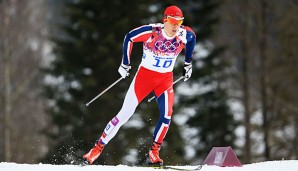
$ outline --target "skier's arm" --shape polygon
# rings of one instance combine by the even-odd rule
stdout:
[[[191,28],[187,27],[186,26],[187,33],[186,37],[187,41],[185,49],[185,62],[190,63],[191,63],[193,54],[193,52],[196,42],[196,36],[194,32],[193,32]]]
[[[185,49],[185,60],[183,70],[184,81],[186,81],[191,77],[192,71],[192,60],[193,52],[196,42],[196,36],[194,32],[188,27],[186,27],[186,31],[187,31],[186,37],[187,41]]]
[[[123,46],[123,53],[122,64],[127,65],[131,64],[130,63],[130,56],[132,49],[134,41],[135,42],[143,42],[149,39],[152,34],[152,26],[147,25],[143,25],[145,26],[142,26],[132,30],[128,33],[126,35],[124,39]]]

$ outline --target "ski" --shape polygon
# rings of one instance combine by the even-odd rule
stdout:
[[[197,170],[201,170],[202,166],[200,166],[193,168],[178,168],[174,166],[163,166],[162,169],[165,169],[178,170],[190,171]]]
[[[201,166],[193,168],[180,168],[173,166],[161,166],[160,169],[166,169],[164,170],[168,169],[171,170],[186,171],[194,171],[199,170],[203,167]]]
[[[170,166],[160,165],[162,166],[156,165],[157,166],[151,165],[152,166],[148,165],[142,165],[140,166],[129,166],[132,167],[149,168],[155,169],[157,170],[159,169],[168,170],[185,171],[197,171],[202,169],[202,165],[196,166],[190,166],[186,168],[181,168],[183,167],[187,167],[185,166]],[[79,165],[83,167],[86,166],[91,165],[88,162],[84,161]]]
[[[195,168],[182,168],[180,167],[179,169],[179,166],[138,166],[140,167],[144,167],[156,169],[172,170],[183,171],[194,171],[201,170],[202,166],[202,165],[198,166],[192,166]]]

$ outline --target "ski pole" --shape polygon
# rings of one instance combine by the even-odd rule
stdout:
[[[100,93],[90,101],[89,102],[85,104],[87,108],[93,101],[94,101],[107,91],[120,81],[124,78],[121,77],[113,83],[108,87]]]
[[[184,78],[184,76],[179,77],[177,80],[176,79],[173,83],[174,86],[177,82],[178,82]],[[148,98],[148,103],[149,103],[156,97],[155,96],[151,97],[149,100]],[[172,86],[167,89],[168,91]]]

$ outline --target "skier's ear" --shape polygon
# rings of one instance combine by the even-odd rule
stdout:
[[[163,23],[167,22],[167,16],[164,16],[163,19]]]

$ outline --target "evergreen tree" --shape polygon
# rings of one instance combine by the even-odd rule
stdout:
[[[117,71],[121,62],[122,50],[122,44],[125,34],[130,30],[142,24],[151,13],[147,9],[146,1],[139,1],[135,2],[131,1],[115,0],[111,1],[83,0],[76,1],[70,0],[66,0],[62,8],[63,14],[61,17],[59,26],[64,34],[53,35],[53,38],[55,59],[50,67],[45,70],[46,74],[45,96],[49,99],[50,104],[48,109],[52,122],[52,126],[46,131],[51,139],[51,144],[50,151],[43,161],[57,164],[68,163],[75,163],[94,145],[95,141],[101,134],[109,120],[116,114],[122,105],[122,101],[131,79],[123,81],[118,84],[92,104],[86,109],[84,104],[120,77]],[[105,148],[105,152],[97,162],[108,164],[117,164],[121,163],[122,157],[126,152],[126,148],[120,148],[128,144],[126,136],[135,136],[129,132],[120,131],[119,135]],[[136,58],[142,55],[140,47],[136,46],[131,58]],[[132,60],[133,72],[137,69],[136,64],[139,60]]]
[[[117,70],[121,61],[123,38],[128,31],[143,24],[161,22],[162,14],[165,7],[172,4],[180,6],[185,13],[185,25],[190,25],[197,34],[198,41],[204,44],[211,34],[216,20],[208,15],[216,8],[216,1],[198,2],[192,1],[173,3],[139,1],[135,2],[119,0],[110,1],[82,0],[77,1],[65,0],[65,4],[62,9],[63,13],[60,26],[64,33],[53,37],[55,59],[50,68],[46,70],[48,81],[45,87],[45,95],[50,100],[48,111],[51,117],[53,125],[47,132],[51,138],[51,148],[44,161],[57,164],[68,163],[75,163],[93,146],[95,139],[99,137],[108,122],[119,110],[131,79],[126,79],[118,84],[92,104],[86,110],[84,104],[120,77]],[[216,144],[223,145],[228,144],[232,146],[233,134],[228,131],[233,131],[232,119],[226,104],[226,94],[221,85],[224,81],[222,72],[225,68],[218,56],[222,52],[222,48],[208,50],[213,51],[206,57],[200,60],[196,55],[193,63],[194,69],[193,78],[186,83],[196,85],[202,82],[207,86],[211,85],[217,85],[208,91],[196,96],[187,96],[178,97],[183,109],[191,107],[197,111],[194,117],[188,122],[190,126],[202,131],[195,137],[203,137],[197,150],[202,152],[201,146],[205,149],[204,155],[209,147]],[[99,160],[95,161],[95,164],[131,164],[142,163],[146,152],[148,152],[149,145],[152,141],[152,131],[159,117],[159,113],[156,104],[149,104],[144,100],[128,123],[124,125],[115,137],[105,149]],[[172,122],[161,152],[162,157],[167,160],[167,164],[185,164],[183,137],[185,132],[179,132],[179,123]],[[131,58],[131,64],[133,69],[130,75],[134,75],[142,55],[141,44],[135,43]],[[219,120],[224,125],[207,129],[211,120],[218,124]],[[175,69],[175,75],[181,75],[182,71],[181,62],[180,69]],[[197,68],[201,63],[205,64],[201,68]],[[178,106],[174,108],[175,113]]]
[[[228,105],[228,100],[227,91],[225,87],[227,80],[227,73],[229,66],[226,61],[220,58],[225,48],[226,47],[215,47],[210,40],[219,17],[214,15],[215,11],[220,5],[219,1],[215,0],[208,1],[188,1],[185,7],[191,12],[185,14],[185,23],[193,28],[196,33],[198,45],[193,58],[193,74],[190,80],[178,87],[179,99],[178,103],[180,111],[180,115],[185,115],[190,116],[186,122],[187,127],[183,127],[183,131],[187,146],[190,146],[195,149],[195,155],[190,162],[199,163],[198,157],[203,160],[207,155],[213,146],[234,146],[235,135],[234,131],[236,124]],[[207,51],[207,53],[200,53],[200,51]]]

